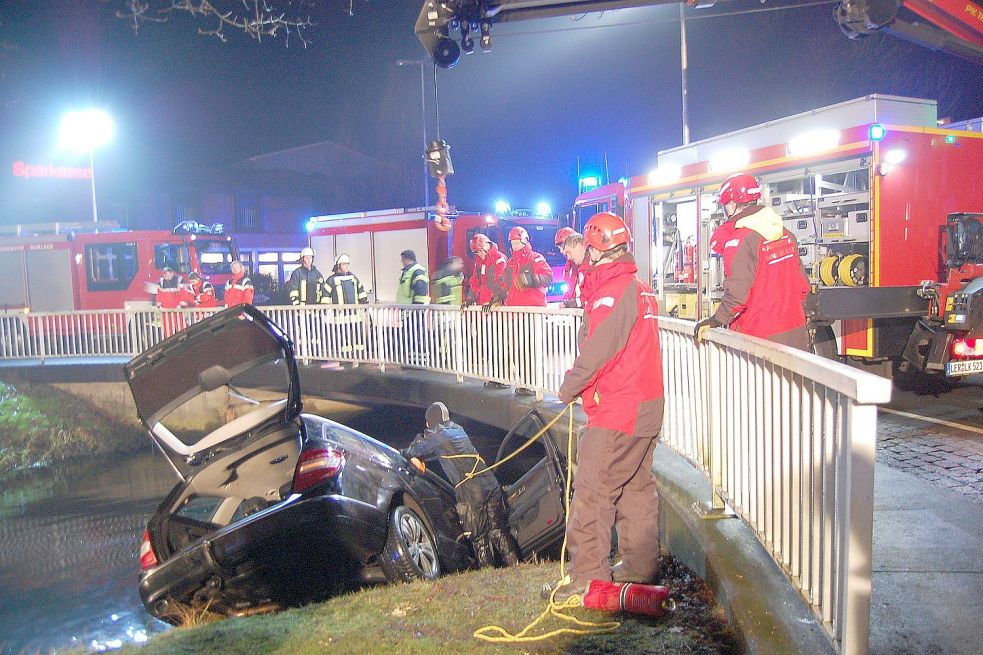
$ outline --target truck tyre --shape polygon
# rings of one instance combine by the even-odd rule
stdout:
[[[391,583],[409,582],[421,579],[434,579],[440,576],[440,565],[433,532],[424,514],[415,503],[408,499],[405,504],[396,505],[390,513],[387,539],[379,558],[379,564],[387,580]]]
[[[840,361],[834,332],[831,325],[812,325],[810,331],[812,334],[812,353],[831,360]]]

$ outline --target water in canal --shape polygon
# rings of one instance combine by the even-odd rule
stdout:
[[[138,596],[139,544],[148,518],[177,480],[162,456],[148,446],[146,450],[126,455],[88,458],[15,474],[0,481],[0,655],[52,652],[72,647],[98,651],[112,649],[126,643],[139,643],[169,627],[146,614]],[[423,426],[423,410],[389,406],[372,408],[336,404],[321,408],[319,412],[400,448]],[[502,434],[490,428],[468,426],[480,450],[494,456],[493,441]]]

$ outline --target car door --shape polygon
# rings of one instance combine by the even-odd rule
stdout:
[[[510,459],[506,460],[542,430],[545,423],[537,411],[533,410],[520,420],[504,438],[495,461],[500,464],[494,471],[503,487],[509,511],[509,523],[525,556],[531,551],[548,545],[562,535],[564,524],[564,478],[553,444],[547,433]]]

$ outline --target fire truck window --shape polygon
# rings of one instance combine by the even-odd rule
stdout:
[[[230,273],[233,256],[229,241],[199,240],[192,242],[198,258],[201,273],[208,275]]]
[[[177,272],[186,274],[190,272],[190,260],[188,250],[186,246],[182,244],[157,244],[155,247],[155,267],[160,270],[166,266],[173,268]]]
[[[137,245],[133,243],[114,243],[110,244],[87,245],[85,249],[87,268],[87,290],[94,291],[126,290],[137,273]]]

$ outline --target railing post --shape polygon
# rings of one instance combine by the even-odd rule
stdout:
[[[464,379],[463,371],[464,355],[464,308],[458,307],[453,311],[454,321],[454,365],[453,369],[456,373],[457,382],[461,383]]]
[[[845,469],[838,477],[837,496],[843,504],[841,516],[846,517],[847,523],[839,532],[839,597],[837,602],[839,619],[836,623],[834,638],[840,638],[840,652],[844,655],[865,655],[869,648],[869,630],[872,584],[872,533],[874,498],[874,469],[877,411],[876,405],[857,405],[851,400],[847,404],[842,447],[842,464]]]
[[[723,473],[725,448],[723,442],[724,436],[721,422],[722,412],[722,400],[724,396],[724,374],[721,369],[722,349],[716,344],[708,340],[703,342],[704,358],[709,388],[707,396],[710,428],[709,453],[711,492],[711,501],[704,518],[725,518],[733,516],[727,509],[720,492],[724,484]]]
[[[373,308],[375,336],[375,349],[380,371],[380,373],[385,373],[386,365],[386,346],[384,337],[385,333],[385,329],[383,325],[383,316],[388,320],[388,312],[383,308],[377,307]]]

